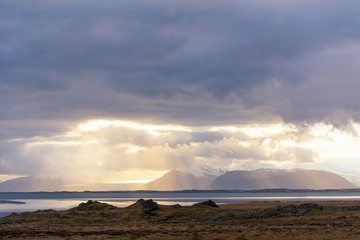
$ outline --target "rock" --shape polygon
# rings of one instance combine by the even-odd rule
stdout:
[[[251,214],[246,214],[240,215],[240,218],[246,218],[244,219],[253,218],[274,218],[278,217],[295,216],[301,216],[306,214],[310,214],[314,212],[314,210],[321,210],[323,209],[321,205],[314,203],[305,203],[307,204],[296,205],[280,206],[280,205],[276,207],[266,209],[260,212],[255,213]]]
[[[174,208],[179,208],[183,207],[179,204],[176,204],[171,206]]]
[[[156,210],[159,209],[157,202],[155,202],[151,199],[147,200],[141,199],[140,198],[137,202],[129,206],[128,208],[132,209],[135,208],[139,208],[143,209],[144,214],[151,214],[151,212]]]
[[[345,211],[343,210],[352,211],[356,211],[360,210],[360,206],[358,205],[354,206],[349,206],[341,207],[337,207],[338,211],[339,210]]]
[[[313,213],[313,210],[323,210],[322,206],[318,204],[314,203],[305,203],[307,204],[302,204],[298,206],[297,205],[297,210],[295,214],[297,216],[303,215],[306,214]]]
[[[182,217],[186,215],[184,212],[181,212],[180,211],[173,213],[173,216],[176,217]]]
[[[213,201],[211,200],[207,200],[207,201],[199,203],[197,203],[193,205],[194,207],[203,206],[207,206],[214,207],[218,208],[217,204]]]
[[[86,211],[90,211],[103,210],[107,210],[116,209],[116,207],[109,204],[103,203],[101,203],[97,201],[88,200],[86,203],[81,203],[76,207],[69,210]]]
[[[3,221],[2,224],[9,224],[13,223],[13,220],[9,219],[7,219]]]
[[[310,212],[309,211],[309,210],[304,208],[300,208],[300,210],[299,208],[295,214],[297,216],[303,215]]]
[[[299,208],[314,209],[323,210],[323,207],[320,205],[316,203],[304,203],[306,204],[301,204],[297,207]]]

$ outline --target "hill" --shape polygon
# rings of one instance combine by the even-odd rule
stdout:
[[[290,171],[286,170],[279,170],[271,171],[264,169],[257,169],[259,170],[247,171],[230,171],[215,179],[210,185],[210,189],[232,189],[251,190],[275,188],[302,189],[339,189],[356,188],[355,185],[344,178],[334,173],[318,170],[307,170],[299,169]]]
[[[145,187],[147,190],[176,190],[199,189],[206,189],[209,184],[209,179],[205,177],[202,177],[196,176],[190,173],[185,173],[178,170],[172,170],[161,177],[153,181],[148,183]]]
[[[9,180],[0,183],[0,192],[24,192],[47,191],[52,191],[63,190],[64,188],[64,181],[60,179],[56,178],[41,178],[30,176],[28,177],[22,177]]]

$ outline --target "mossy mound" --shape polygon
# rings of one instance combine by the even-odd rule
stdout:
[[[116,209],[118,208],[114,206],[106,203],[101,203],[97,201],[88,200],[86,203],[80,203],[78,206],[71,209],[69,210],[78,211],[92,211],[107,210],[111,210]]]
[[[241,217],[250,218],[274,218],[279,217],[300,216],[313,213],[314,213],[315,210],[323,210],[322,206],[316,203],[304,203],[306,204],[294,205],[280,206],[269,208],[266,209],[260,212],[250,214],[246,214]]]

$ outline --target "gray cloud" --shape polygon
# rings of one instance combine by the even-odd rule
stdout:
[[[88,2],[54,1],[33,1],[29,4],[20,4],[16,1],[2,1],[0,32],[0,85],[2,113],[1,118],[15,119],[22,118],[68,118],[75,119],[101,116],[127,118],[145,118],[150,115],[155,119],[194,125],[215,122],[229,123],[237,121],[254,121],[273,120],[278,116],[290,121],[324,120],[333,114],[334,110],[343,109],[352,114],[358,111],[357,97],[353,92],[357,70],[352,63],[358,59],[352,49],[346,48],[351,44],[357,49],[359,36],[357,29],[359,20],[357,2],[352,1],[344,3],[316,1],[290,2],[283,1],[260,5],[247,1],[198,2],[194,3],[179,1],[169,3],[162,1],[126,1]],[[278,90],[266,89],[266,98],[260,99],[252,94],[254,89],[266,86],[276,78],[284,87]],[[104,96],[97,96],[98,85],[102,86]],[[130,95],[137,96],[130,102],[125,100]],[[273,105],[274,101],[280,101],[280,105]],[[116,106],[108,102],[117,102]],[[105,90],[111,88],[116,91]]]
[[[103,168],[114,169],[138,167],[156,169],[189,167],[204,164],[215,167],[242,165],[245,161],[264,163],[270,160],[310,163],[318,158],[310,149],[291,147],[270,154],[265,151],[264,138],[253,139],[241,132],[199,130],[192,132],[180,132],[154,136],[145,131],[115,127],[104,129],[94,134],[88,133],[87,137],[99,142],[99,154],[85,164],[64,153],[69,150],[80,155],[90,146],[78,146],[70,150],[66,147],[35,146],[34,151],[26,152],[24,146],[38,137],[52,140],[74,128],[80,122],[90,119],[119,119],[154,124],[177,124],[195,127],[283,122],[296,124],[296,131],[269,138],[270,147],[278,147],[281,139],[305,142],[313,137],[307,127],[320,121],[356,135],[352,123],[360,121],[359,86],[359,77],[360,35],[358,29],[360,18],[360,2],[352,0],[344,2],[317,0],[288,1],[282,0],[262,2],[229,0],[221,1],[115,1],[51,1],[33,0],[25,3],[17,0],[5,0],[0,4],[0,170],[7,174],[39,173],[44,165],[48,170],[55,167],[50,153],[64,157],[55,161],[62,162],[62,170],[74,163],[78,168],[91,169],[101,163]],[[130,143],[140,147],[147,147],[147,151],[128,154],[122,143]],[[249,141],[246,147],[236,143]]]

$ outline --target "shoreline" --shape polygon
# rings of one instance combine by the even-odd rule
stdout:
[[[309,200],[305,201],[301,200],[297,201],[285,201],[275,200],[273,201],[260,201],[238,202],[222,203],[218,203],[214,201],[220,209],[259,209],[275,207],[279,206],[296,205],[311,203],[315,203],[327,207],[341,207],[356,206],[360,206],[360,200],[356,201],[352,200],[319,200],[315,201]],[[0,219],[13,213],[21,214],[22,213],[31,213],[39,211],[45,211],[49,209],[26,209],[24,210],[4,211],[0,211]],[[66,211],[70,209],[58,208],[54,208],[55,211]],[[188,207],[192,205],[181,205],[181,202],[179,205],[183,207]],[[160,206],[166,207],[172,205],[160,204]],[[122,209],[129,207],[128,206],[124,206],[117,208]],[[111,205],[111,201],[100,201],[101,202],[110,202]],[[19,204],[18,202],[13,204]],[[97,199],[93,201],[98,201]],[[83,201],[86,202],[86,200]]]
[[[25,202],[21,201],[7,200],[0,200],[0,204],[25,204]]]
[[[0,212],[0,219],[7,216],[11,215],[13,212]],[[15,213],[20,213],[18,212],[17,212]]]
[[[274,201],[254,201],[246,203],[215,204],[211,201],[202,202],[191,206],[169,205],[161,205],[151,200],[140,199],[129,206],[118,208],[106,203],[91,201],[84,202],[75,207],[64,211],[46,210],[41,210],[10,215],[6,217],[0,218],[0,239],[62,239],[66,238],[77,239],[192,239],[259,239],[263,240],[274,239],[359,239],[360,215],[360,201],[294,201],[290,202]]]
[[[177,190],[125,190],[95,191],[43,191],[21,192],[9,192],[5,191],[0,193],[0,194],[70,194],[85,193],[83,194],[90,193],[88,194],[97,193],[103,194],[110,193],[307,193],[305,192],[321,193],[346,192],[350,193],[355,192],[360,192],[360,188],[355,188],[333,189],[298,189],[276,188],[271,189],[264,189],[248,190],[226,189],[203,190],[199,189]]]

